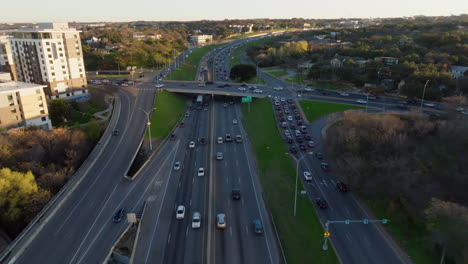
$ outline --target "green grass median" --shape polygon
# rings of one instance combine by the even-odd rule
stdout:
[[[251,140],[256,157],[260,179],[262,186],[264,199],[276,225],[279,236],[288,264],[317,263],[326,264],[339,262],[332,247],[327,251],[322,251],[323,235],[324,230],[314,209],[307,196],[298,195],[297,208],[297,216],[293,216],[294,197],[296,172],[294,163],[283,140],[280,135],[275,122],[271,101],[267,99],[258,99],[251,103],[250,113],[246,104],[242,105],[243,117],[243,123]],[[299,181],[299,190],[304,189]]]
[[[365,109],[365,107],[345,104],[334,103],[318,101],[302,100],[299,103],[301,107],[309,122],[313,122],[323,116],[333,113],[338,112],[342,112],[347,110],[360,109]]]
[[[198,66],[202,57],[210,51],[225,44],[214,44],[212,45],[208,45],[200,48],[193,51],[181,66],[174,71],[168,76],[167,80],[195,81]]]
[[[151,117],[151,136],[157,138],[165,138],[180,119],[185,112],[186,104],[186,100],[181,96],[167,91],[163,91],[157,93],[155,100],[155,109]]]

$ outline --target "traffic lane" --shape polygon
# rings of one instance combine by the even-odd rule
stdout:
[[[373,263],[384,256],[388,263],[397,263],[400,261],[392,251],[386,241],[382,239],[375,226],[367,225],[363,225],[351,228],[346,226],[338,232],[336,238],[332,241],[337,243],[336,248],[348,252],[353,252],[353,249],[346,243],[350,242],[355,247],[358,245],[364,245],[366,248],[355,248],[356,252],[364,252],[360,255],[355,255],[347,257],[355,263],[362,263],[364,256]],[[335,210],[331,214],[327,214],[328,220],[345,220],[343,219],[360,220],[369,218],[365,212],[350,193],[342,193],[337,190],[335,177],[333,168],[331,172],[323,172],[320,168],[320,161],[309,157],[309,167],[313,167],[313,170],[320,172],[316,175],[321,185],[315,188],[321,188],[327,195],[326,200],[332,205]],[[319,125],[315,126],[316,130],[321,130],[324,124],[325,118],[322,118]],[[345,245],[340,249],[340,243]],[[361,227],[364,230],[356,230]],[[318,147],[319,151],[323,145]],[[339,229],[340,225],[336,228]]]
[[[242,135],[243,139],[243,143],[236,143],[234,147],[235,153],[237,158],[236,163],[237,172],[241,193],[241,207],[243,215],[242,220],[244,229],[242,233],[245,238],[244,254],[248,259],[254,263],[276,263],[273,259],[277,253],[274,246],[275,240],[269,220],[269,216],[262,202],[260,187],[258,180],[254,182],[254,177],[258,177],[252,167],[252,163],[249,159],[254,160],[253,156],[247,151],[248,143],[246,135],[242,128],[242,122],[233,127],[236,134]],[[263,234],[255,234],[252,221],[256,219],[260,220],[264,229]],[[241,114],[240,105],[236,104],[232,107],[234,107],[235,118],[238,120],[242,119]]]
[[[135,214],[142,206],[144,201],[149,197],[149,193],[158,191],[163,188],[162,183],[165,182],[171,169],[173,161],[175,158],[177,153],[175,149],[168,148],[163,151],[165,155],[161,155],[155,159],[150,163],[145,171],[150,177],[140,178],[149,180],[146,182],[142,180],[137,184],[133,184],[133,188],[129,188],[127,190],[120,192],[112,200],[114,203],[106,214],[105,212],[101,228],[93,231],[96,235],[95,239],[90,242],[87,248],[85,248],[83,252],[84,256],[76,258],[77,262],[75,263],[91,263],[99,261],[100,262],[104,261],[105,255],[109,251],[111,243],[99,243],[99,235],[104,236],[110,233],[111,230],[118,228],[118,232],[114,232],[114,237],[110,241],[112,244],[119,237],[127,225],[126,218],[125,215],[121,223],[111,223],[111,218],[116,211],[120,208],[125,208],[126,213],[134,212]]]
[[[194,149],[187,149],[185,159],[186,161],[184,165],[183,176],[179,178],[174,203],[174,212],[178,205],[185,205],[185,215],[183,219],[173,221],[170,225],[170,230],[168,243],[164,258],[164,263],[184,263],[186,241],[188,234],[191,221],[191,216],[193,212],[191,209],[192,188],[194,179],[193,176],[201,165],[197,159],[197,149],[204,146],[197,145]],[[202,115],[202,111],[197,111],[195,115],[196,128],[189,132],[192,139],[189,139],[196,141],[200,137],[198,126],[201,125]]]
[[[125,200],[126,197],[128,197],[132,190],[138,188],[138,184],[148,179],[148,177],[138,177],[138,179],[134,182],[128,183],[128,181],[124,180],[121,178],[119,179],[123,182],[122,183],[121,191],[112,192],[114,193],[116,197],[111,199],[111,197],[110,196],[108,200],[113,201],[120,201]],[[92,233],[94,237],[94,239],[91,235],[90,238],[92,242],[91,243],[87,243],[89,248],[84,251],[88,251],[88,249],[93,246],[94,241],[99,241],[98,237],[102,230],[101,230],[97,232],[92,232],[91,230],[87,233],[91,234]],[[122,194],[122,193],[126,193],[124,198],[118,196]],[[139,203],[142,202],[140,196],[140,200],[135,202]],[[118,208],[115,208],[111,211],[115,212]],[[139,206],[137,203],[135,206]],[[110,206],[104,206],[107,208]],[[107,199],[106,202],[107,204]],[[128,206],[127,209],[128,211]]]
[[[255,164],[255,156],[250,145],[249,137],[243,127],[243,123],[239,123],[239,128],[244,139],[242,146],[245,155],[244,157],[248,166],[250,178],[250,183],[253,189],[253,193],[255,196],[255,200],[257,205],[257,209],[264,228],[265,244],[267,252],[264,253],[264,257],[268,252],[268,259],[263,260],[262,262],[265,263],[268,261],[272,263],[279,263],[281,258],[280,257],[280,247],[273,224],[270,218],[270,214],[263,199],[262,194],[262,188],[259,177],[256,173]],[[238,114],[238,118],[242,120],[242,114],[240,105],[235,107]],[[250,185],[247,183],[248,187]]]
[[[329,204],[329,209],[319,209],[317,206],[317,211],[321,220],[323,225],[327,220],[341,219],[335,215],[340,215],[341,209],[334,205],[339,204],[332,201],[335,200],[331,197],[328,187],[334,188],[331,184],[327,184],[326,180],[322,177],[321,178],[322,173],[319,165],[317,166],[310,165],[317,163],[307,152],[301,152],[298,154],[296,154],[296,158],[302,158],[302,155],[306,155],[303,160],[299,164],[299,176],[303,186],[312,202],[313,206],[316,207],[315,199],[318,198],[325,199]],[[311,172],[312,176],[312,181],[308,181],[304,178],[303,173],[305,171]],[[295,140],[294,144],[298,149],[298,144]],[[344,249],[351,252],[349,247]],[[346,237],[350,237],[348,233]],[[361,250],[357,248],[353,250]],[[344,255],[339,255],[342,257]]]
[[[120,177],[119,185],[114,187],[109,197],[102,198],[89,195],[89,198],[98,199],[105,201],[103,205],[98,206],[85,202],[85,204],[90,205],[91,208],[103,208],[100,210],[95,210],[91,216],[82,211],[80,214],[94,221],[86,234],[81,243],[75,255],[76,259],[82,254],[95,253],[99,251],[89,251],[89,248],[92,247],[94,242],[99,241],[98,239],[106,240],[106,233],[102,233],[106,227],[116,210],[122,206],[128,208],[129,204],[124,204],[120,201],[125,201],[125,199],[129,194],[136,185],[129,187],[129,182]],[[96,243],[100,245],[102,243]],[[102,254],[104,252],[98,252]]]
[[[227,158],[229,161],[230,176],[228,193],[226,192],[228,203],[231,208],[231,225],[235,234],[240,262],[232,262],[235,263],[245,263],[249,261],[254,261],[253,263],[261,263],[255,261],[256,257],[251,251],[249,247],[251,238],[248,235],[248,229],[251,216],[251,208],[249,208],[249,201],[253,201],[248,197],[253,194],[245,186],[247,174],[245,174],[245,164],[243,161],[244,153],[240,151],[240,144],[233,139],[233,142],[225,144],[229,146]],[[233,120],[239,120],[236,112],[235,105],[229,104],[226,113],[227,126],[231,128],[229,131],[233,137],[241,134],[239,130],[238,123],[234,125]],[[231,192],[235,189],[241,189],[241,198],[240,202],[232,199]],[[260,250],[256,254],[261,254]],[[236,252],[232,252],[232,254],[236,254]]]
[[[370,240],[366,240],[367,232],[369,230],[359,230],[347,228],[341,228],[338,226],[329,230],[333,235],[332,241],[335,248],[339,253],[340,259],[345,263],[376,263],[376,261],[371,261],[369,250],[362,248],[362,244],[367,246]],[[346,208],[346,205],[340,204],[333,198],[333,190],[333,186],[327,185],[324,179],[320,179],[320,174],[313,174],[313,177],[317,177],[319,181],[313,181],[305,184],[304,186],[309,195],[309,199],[313,200],[317,198],[321,198],[327,200],[329,207],[326,209],[320,209],[313,201],[313,205],[315,207],[323,225],[328,220],[341,220],[348,219],[344,215],[342,208]],[[310,167],[305,166],[308,171],[311,171]],[[360,252],[360,254],[353,254],[350,252]]]
[[[151,252],[148,258],[149,263],[163,263],[164,256],[173,256],[173,252],[166,251],[167,246],[174,241],[173,236],[178,228],[173,226],[180,223],[173,223],[179,220],[175,220],[175,207],[179,204],[175,203],[180,185],[181,179],[187,178],[191,174],[193,174],[194,169],[192,163],[192,156],[195,154],[191,151],[187,151],[189,139],[195,131],[192,127],[198,125],[198,115],[192,111],[191,117],[184,117],[184,120],[188,123],[182,131],[186,132],[179,136],[179,151],[182,157],[178,157],[181,164],[181,168],[174,176],[169,183],[166,195],[156,223],[157,227],[155,235],[153,239],[155,243],[154,250]],[[172,144],[172,148],[177,145]]]
[[[148,203],[148,206],[143,219],[139,239],[138,246],[136,249],[134,263],[146,263],[150,260],[162,260],[162,252],[157,250],[153,250],[152,245],[157,238],[155,234],[161,231],[158,229],[160,210],[166,197],[166,193],[169,180],[172,177],[178,178],[180,176],[182,168],[176,172],[172,167],[177,160],[183,166],[186,153],[186,138],[191,129],[189,129],[193,123],[193,117],[184,117],[185,128],[176,128],[175,133],[179,138],[175,141],[168,141],[166,144],[169,151],[176,146],[176,154],[175,158],[167,169],[169,175],[169,179],[159,180],[154,184],[154,191],[152,188],[148,195],[152,201]],[[147,170],[143,171],[142,175],[147,174],[156,169],[153,165]],[[168,151],[164,149],[161,149],[158,155],[167,155]],[[158,187],[163,185],[166,186],[163,193]],[[153,158],[151,164],[159,165]],[[143,182],[144,187],[145,186],[150,183]],[[151,252],[155,253],[150,256]],[[176,183],[176,180],[171,181]],[[153,210],[150,208],[156,208]]]
[[[238,228],[239,222],[237,213],[231,205],[230,194],[232,182],[235,176],[232,167],[231,163],[233,159],[232,146],[233,142],[225,142],[216,146],[216,151],[223,151],[224,160],[216,160],[215,164],[216,168],[216,185],[215,214],[225,213],[226,217],[226,229],[221,229],[217,228],[215,236],[215,243],[216,247],[215,255],[216,263],[241,263],[242,256],[240,240],[238,233]],[[215,127],[216,134],[224,135],[233,133],[232,124],[229,115],[229,109],[222,107],[222,103],[215,103],[216,122]],[[209,157],[214,159],[216,157]]]
[[[212,105],[208,106],[209,111],[198,111],[201,116],[199,124],[197,124],[198,133],[199,137],[204,137],[208,141],[207,145],[201,145],[199,144],[195,151],[196,153],[196,161],[194,170],[190,177],[192,181],[192,192],[189,203],[191,214],[186,216],[190,219],[187,234],[185,256],[184,263],[203,262],[203,248],[204,250],[203,240],[206,229],[205,201],[205,192],[208,181],[208,177],[211,177],[208,155],[209,155],[209,144],[213,144],[211,143],[208,136],[209,118],[210,113],[212,110]],[[191,222],[194,212],[199,212],[201,216],[201,220],[202,226],[198,229],[192,229]],[[204,167],[205,176],[197,176],[196,172],[199,167]]]
[[[242,240],[239,247],[241,248],[241,258],[246,258],[250,260],[258,259],[259,263],[266,263],[270,262],[268,250],[265,241],[262,237],[257,235],[252,232],[252,221],[255,219],[261,219],[256,199],[251,185],[252,181],[248,178],[251,177],[249,169],[245,164],[247,164],[245,153],[242,148],[244,143],[224,143],[225,146],[229,146],[230,150],[225,155],[225,159],[229,159],[234,165],[235,169],[230,166],[231,170],[235,170],[235,176],[229,180],[232,186],[228,193],[235,188],[240,188],[242,197],[240,201],[235,201],[231,198],[227,197],[227,201],[234,209],[235,219],[231,220],[231,225],[235,226],[233,233],[236,232],[241,235]],[[227,114],[222,120],[218,120],[218,122],[224,121],[224,127],[229,129],[220,133],[228,132],[232,135],[242,134],[240,131],[239,124],[232,124],[230,120],[235,119],[239,120],[239,116],[236,115],[236,105],[232,105],[228,104],[228,108],[224,108],[223,112]]]
[[[97,200],[104,200],[101,195],[107,194],[93,190],[98,190],[101,182],[110,183],[111,188],[117,183],[114,183],[116,173],[109,174],[103,173],[104,169],[114,157],[113,156],[122,145],[115,146],[115,141],[111,141],[105,148],[100,158],[101,162],[97,162],[91,167],[91,171],[87,175],[94,174],[98,177],[85,177],[78,187],[71,193],[69,198],[65,200],[63,206],[59,208],[60,215],[67,216],[64,218],[60,217],[52,217],[44,228],[32,242],[27,251],[22,254],[20,258],[26,258],[41,259],[42,257],[51,259],[55,256],[65,260],[70,248],[78,245],[78,240],[87,232],[82,232],[89,226],[91,219],[86,218],[86,210],[77,210],[79,204],[75,203],[83,197],[83,193],[89,194],[90,197],[99,198],[93,199],[86,204],[91,204]],[[53,253],[44,257],[43,251],[39,252],[31,252],[31,250],[40,246],[42,248],[49,246],[54,247]],[[58,226],[60,231],[64,231],[66,235],[75,239],[63,241],[62,235],[56,232]],[[63,227],[71,225],[79,228],[67,229]],[[122,111],[126,110],[125,99],[123,99],[124,104]],[[50,234],[55,234],[55,239],[51,239]],[[79,225],[72,224],[77,221],[81,221]],[[42,238],[46,233],[46,234],[45,243]],[[61,251],[60,247],[65,247]],[[94,196],[93,192],[97,193]],[[130,142],[125,143],[130,144]]]

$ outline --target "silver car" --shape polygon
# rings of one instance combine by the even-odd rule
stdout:
[[[180,168],[180,162],[178,161],[177,160],[174,164],[173,170],[174,169],[175,170],[179,170]]]
[[[218,228],[222,229],[226,228],[226,218],[225,214],[224,214],[220,213],[222,214],[217,214],[216,218],[217,226]]]
[[[194,212],[192,220],[192,227],[193,229],[197,229],[201,227],[201,216],[199,212]]]

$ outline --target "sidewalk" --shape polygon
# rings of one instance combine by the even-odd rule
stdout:
[[[107,121],[110,117],[110,113],[111,113],[113,109],[113,105],[114,97],[107,94],[106,94],[104,98],[104,99],[108,106],[105,110],[95,113],[94,116],[98,119],[102,121]]]

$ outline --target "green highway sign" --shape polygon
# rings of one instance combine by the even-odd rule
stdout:
[[[248,103],[252,102],[252,97],[250,96],[246,97],[243,97],[241,100],[242,103]]]

